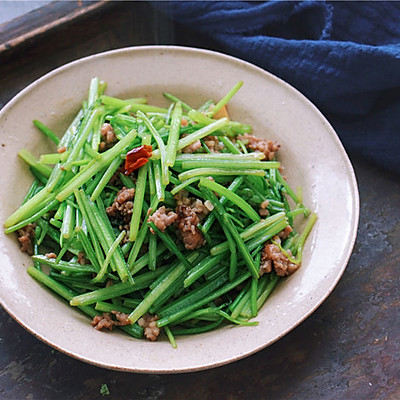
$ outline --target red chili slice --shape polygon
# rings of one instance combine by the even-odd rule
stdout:
[[[125,173],[126,175],[131,173],[142,166],[148,162],[148,160],[152,155],[152,145],[143,145],[129,151],[126,156],[125,165]]]

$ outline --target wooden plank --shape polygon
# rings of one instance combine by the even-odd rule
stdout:
[[[95,12],[98,12],[116,5],[108,0],[100,0],[91,2],[73,1],[55,1],[38,9],[36,9],[22,16],[0,25],[0,53],[12,50],[20,45],[48,34],[53,30],[83,18]]]

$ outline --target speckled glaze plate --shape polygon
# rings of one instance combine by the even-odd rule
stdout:
[[[31,264],[30,258],[21,252],[14,234],[6,235],[0,230],[0,290],[1,304],[13,318],[39,339],[70,356],[95,365],[116,370],[150,373],[173,373],[195,371],[223,365],[250,355],[273,343],[293,329],[313,312],[331,292],[344,272],[355,241],[359,211],[358,191],[353,169],[338,137],[328,122],[312,103],[291,86],[267,72],[244,61],[214,52],[190,48],[162,46],[148,46],[122,49],[94,55],[71,63],[55,70],[31,84],[6,105],[0,113],[0,150],[1,224],[20,204],[32,180],[28,170],[18,158],[17,153],[23,146],[37,155],[53,150],[32,124],[33,119],[40,119],[56,132],[62,133],[86,96],[90,79],[97,76],[108,83],[107,94],[123,97],[147,96],[151,104],[164,105],[162,91],[170,91],[195,106],[210,98],[218,100],[240,79],[245,83],[231,102],[229,110],[233,119],[252,124],[256,135],[279,141],[282,145],[279,156],[291,186],[304,188],[304,203],[318,214],[318,220],[307,242],[300,270],[280,283],[258,315],[259,325],[254,327],[230,326],[208,333],[178,338],[178,347],[174,350],[166,339],[153,342],[135,339],[118,332],[99,332],[91,327],[88,319],[35,281],[25,271]]]

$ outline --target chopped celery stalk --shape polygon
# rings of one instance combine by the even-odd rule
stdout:
[[[303,188],[293,189],[281,175],[279,159],[270,159],[240,135],[251,131],[251,126],[231,119],[225,107],[244,84],[239,82],[217,102],[210,98],[200,101],[201,107],[195,108],[173,94],[164,92],[164,101],[169,101],[167,108],[148,103],[145,97],[122,99],[104,94],[107,84],[95,76],[90,82],[87,98],[82,101],[82,106],[60,138],[40,121],[34,120],[34,125],[58,147],[38,158],[23,148],[18,156],[27,163],[35,179],[19,207],[4,223],[4,233],[16,232],[30,241],[28,251],[32,251],[33,267],[28,268],[29,275],[92,318],[92,325],[104,317],[111,328],[115,326],[133,337],[154,339],[163,330],[173,347],[177,346],[175,336],[202,333],[218,328],[221,324],[256,325],[255,317],[280,280],[281,271],[274,258],[268,255],[272,245],[282,260],[300,267],[306,241],[317,220],[316,214],[303,203]],[[303,228],[299,228],[300,213],[304,217]]]

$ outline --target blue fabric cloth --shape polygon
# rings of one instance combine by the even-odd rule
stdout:
[[[255,2],[238,1],[228,2],[177,2],[155,2],[153,5],[175,20],[212,37],[223,51],[253,63],[278,76],[298,89],[317,106],[332,124],[350,155],[359,155],[377,165],[400,174],[400,2],[357,2],[285,1]]]

